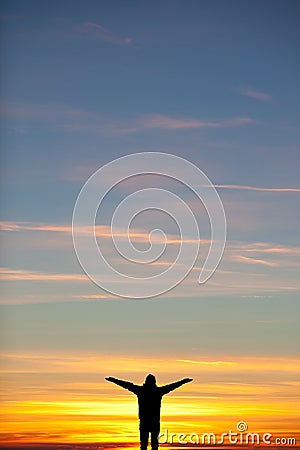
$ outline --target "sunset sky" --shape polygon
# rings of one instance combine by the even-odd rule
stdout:
[[[161,429],[179,433],[220,433],[235,430],[237,422],[246,421],[249,431],[296,438],[300,446],[300,343],[299,270],[300,266],[299,91],[299,2],[291,0],[94,1],[4,0],[1,6],[1,286],[1,396],[2,400],[1,441],[5,443],[96,443],[119,446],[138,443],[137,401],[133,395],[103,380],[105,376],[114,376],[142,384],[147,373],[155,373],[159,385],[189,376],[195,381],[163,398]],[[141,276],[145,267],[131,266],[113,249],[110,228],[111,215],[119,203],[136,190],[151,187],[168,188],[189,204],[201,228],[200,254],[192,271],[179,286],[156,298],[137,300],[116,297],[97,286],[86,275],[76,257],[72,240],[72,213],[78,195],[85,181],[99,168],[118,157],[139,152],[165,152],[185,158],[201,169],[212,181],[224,205],[228,227],[225,252],[216,273],[203,286],[196,283],[210,242],[209,221],[203,205],[179,182],[150,174],[125,181],[110,192],[97,216],[97,238],[106,255],[120,269]],[[146,249],[150,231],[161,226],[171,247],[149,270],[154,272],[172,263],[179,241],[178,230],[165,214],[148,210],[133,221],[131,231],[132,243]],[[120,239],[124,238],[124,228],[118,229]]]

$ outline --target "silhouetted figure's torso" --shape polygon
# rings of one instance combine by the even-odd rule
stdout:
[[[128,389],[136,394],[138,398],[139,412],[139,419],[148,422],[160,421],[160,412],[162,396],[164,395],[162,388],[155,386],[138,386],[134,385],[132,389]]]

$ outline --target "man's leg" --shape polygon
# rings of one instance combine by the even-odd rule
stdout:
[[[143,450],[147,450],[148,443],[149,437],[149,426],[141,421],[140,422],[140,449]]]
[[[159,445],[158,441],[158,437],[160,432],[160,423],[158,422],[156,422],[152,424],[151,431],[151,444],[152,450],[158,450],[158,445]]]

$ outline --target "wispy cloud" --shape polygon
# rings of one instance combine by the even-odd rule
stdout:
[[[138,116],[127,119],[121,119],[109,120],[100,114],[94,111],[90,111],[57,103],[36,104],[32,103],[14,102],[1,100],[1,115],[6,117],[22,119],[26,121],[30,121],[39,123],[43,123],[58,129],[63,129],[70,132],[82,132],[112,134],[133,133],[139,132],[145,130],[164,130],[169,131],[186,130],[206,128],[225,128],[236,127],[255,124],[255,120],[249,117],[236,117],[226,118],[219,120],[209,120],[190,117],[176,117],[160,114]]]
[[[30,36],[39,38],[40,37],[47,37],[62,40],[69,40],[82,41],[82,40],[107,43],[114,46],[125,47],[136,47],[133,44],[133,38],[127,35],[123,35],[118,32],[107,28],[100,23],[92,22],[76,22],[72,20],[61,17],[49,22],[49,26],[38,27],[30,27],[30,29],[18,31],[18,36]],[[10,15],[0,15],[0,21],[5,21],[18,19],[22,16]]]
[[[4,222],[0,222],[0,230],[8,232],[34,231],[43,232],[65,233],[70,234],[72,233],[72,225],[57,224],[28,222]],[[149,241],[149,233],[143,231],[138,229],[132,229],[128,232],[126,228],[122,229],[120,227],[114,234],[114,238],[128,238],[129,234],[130,239],[136,241]],[[95,225],[95,235],[99,237],[108,238],[112,238],[112,231],[110,225]],[[83,235],[94,234],[94,227],[82,226],[84,227],[77,227],[76,230]],[[169,243],[180,243],[179,239],[174,239],[170,238]],[[157,242],[161,242],[161,237],[157,237]],[[190,240],[192,244],[195,241]]]
[[[111,31],[99,24],[94,22],[86,22],[81,25],[80,29],[83,34],[89,37],[96,39],[116,45],[123,46],[132,46],[133,42],[132,38],[127,36],[123,37],[118,34]]]
[[[201,240],[202,250],[198,260],[188,278],[176,290],[172,290],[168,296],[178,296],[182,295],[192,297],[202,295],[227,295],[231,294],[248,295],[264,295],[270,292],[282,292],[299,291],[299,282],[296,275],[299,268],[299,261],[300,247],[283,245],[270,242],[242,242],[228,240],[221,266],[202,292],[199,292],[199,286],[197,280],[203,262],[203,258],[208,250],[209,240]],[[33,248],[31,241],[38,247],[38,253],[32,257],[39,258],[48,247],[47,243],[52,235],[55,241],[52,247],[56,245],[60,252],[65,251],[60,242],[69,240],[69,249],[73,257],[73,250],[71,236],[71,226],[67,224],[2,222],[1,225],[6,234],[6,240],[13,249],[16,241],[20,251],[25,251]],[[135,276],[142,273],[147,276],[152,276],[161,272],[158,268],[167,269],[174,263],[181,240],[175,235],[167,234],[168,253],[145,269],[137,265],[129,265],[127,260],[121,258],[112,245],[110,226],[103,225],[96,228],[96,233],[102,241],[103,248],[111,264],[122,272]],[[0,275],[3,280],[22,282],[55,282],[60,283],[69,282],[71,287],[75,282],[89,281],[87,277],[77,269],[75,273],[65,273],[63,269],[61,274],[56,267],[50,267],[41,271],[37,271],[38,266],[15,266],[8,264],[0,271]],[[78,292],[72,286],[68,299],[64,297],[63,301],[108,298],[104,292]],[[142,229],[132,229],[130,235],[131,242],[149,243],[149,232]],[[23,303],[42,302],[50,300],[40,298],[38,294],[35,299],[21,297],[5,299],[5,303]],[[127,230],[118,229],[115,236],[118,240],[127,239]],[[185,235],[183,242],[193,246],[196,241]],[[189,262],[185,261],[176,264],[178,272],[184,266],[188,267]],[[287,268],[283,276],[278,276],[280,268]],[[80,230],[83,234],[92,232],[84,227]],[[161,243],[159,236],[156,243]],[[106,280],[112,282],[109,276]]]
[[[300,249],[299,247],[295,247],[279,245],[275,245],[264,243],[255,243],[251,244],[244,244],[243,247],[243,251],[253,253],[253,252],[264,253],[276,254],[285,255],[300,255]]]
[[[186,363],[196,364],[205,365],[234,365],[238,364],[237,362],[221,361],[201,361],[197,360],[181,359],[180,360],[176,360],[177,362]]]
[[[239,93],[245,96],[262,101],[268,102],[266,101],[271,101],[272,98],[270,94],[259,91],[249,87],[242,87],[237,89]]]
[[[233,259],[238,260],[236,261],[244,262],[250,264],[258,264],[271,267],[277,267],[278,265],[278,263],[262,259],[254,258],[247,257],[242,255],[235,255]]]
[[[0,278],[3,280],[28,281],[88,281],[88,277],[84,274],[80,274],[48,273],[30,270],[18,269],[4,268],[0,268]]]
[[[107,294],[93,294],[89,295],[75,295],[71,298],[78,299],[101,299],[116,298],[115,296]]]
[[[238,117],[220,120],[206,121],[208,120],[202,120],[195,118],[177,118],[164,115],[156,114],[158,115],[151,115],[142,117],[136,120],[136,125],[143,128],[153,128],[169,130],[189,129],[206,128],[219,128],[239,126],[251,124],[255,123],[255,120],[249,117]]]
[[[271,295],[241,295],[241,298],[245,298],[250,299],[248,298],[255,299],[269,299],[274,297]]]
[[[225,189],[238,190],[247,190],[251,191],[270,192],[287,193],[296,192],[300,192],[300,188],[292,188],[272,187],[258,187],[243,185],[234,185],[218,184],[213,185],[217,188]]]
[[[70,225],[27,222],[8,222],[4,221],[0,223],[0,231],[13,232],[32,231],[45,232],[63,233],[72,234],[72,226]],[[149,233],[137,228],[133,228],[127,231],[127,228],[119,228],[114,233],[114,238],[122,238],[126,239],[129,237],[132,241],[141,242],[149,242]],[[95,225],[95,235],[99,237],[108,238],[112,238],[112,228],[108,225]],[[195,239],[185,238],[180,239],[175,237],[170,233],[167,237],[167,244],[179,244],[184,241],[185,243],[194,244],[199,242]],[[76,230],[82,234],[88,235],[89,234],[94,234],[94,227],[82,227],[77,227]],[[164,243],[164,237],[160,236],[152,236],[152,243]],[[201,239],[202,244],[211,242],[207,240]]]
[[[227,241],[227,252],[230,251],[240,254],[241,253],[261,255],[266,254],[296,256],[300,254],[300,247],[283,245],[265,242],[250,242],[250,243],[235,241]],[[0,231],[11,233],[30,232],[38,232],[57,233],[72,235],[72,226],[69,224],[63,224],[32,222],[20,222],[2,221],[0,224]],[[138,242],[149,242],[149,232],[138,228],[132,228],[129,233],[130,240]],[[112,238],[112,231],[110,225],[95,225],[95,232],[96,236],[104,238]],[[179,244],[184,241],[185,243],[192,244],[198,243],[198,240],[189,238],[188,236],[181,239],[170,233],[166,235],[168,244]],[[128,233],[127,229],[118,228],[114,234],[114,238],[128,238]],[[94,231],[89,227],[82,227],[77,230],[83,234],[89,234]],[[164,242],[161,236],[152,236],[153,242],[159,243]],[[210,239],[201,239],[201,244],[210,244]]]
[[[62,127],[79,122],[90,122],[96,119],[95,114],[89,111],[84,110],[80,108],[71,107],[58,103],[47,103],[43,104],[35,103],[29,103],[1,100],[1,115],[8,117],[19,118],[34,121],[53,124],[61,128]]]
[[[110,134],[124,134],[135,133],[147,130],[160,130],[171,131],[212,128],[213,129],[237,127],[256,124],[258,122],[250,117],[235,117],[219,120],[208,120],[190,117],[176,117],[160,114],[156,114],[152,115],[148,115],[138,116],[130,119],[122,120],[123,119],[107,121],[95,117],[96,120],[70,123],[65,125],[65,129],[76,132],[98,132]]]
[[[249,243],[243,242],[231,241],[227,243],[226,254],[226,258],[230,261],[236,261],[254,265],[255,264],[273,267],[298,267],[299,263],[300,247],[294,246],[286,246],[278,244],[263,242],[253,242]]]
[[[30,231],[47,231],[54,232],[71,233],[72,229],[70,225],[62,225],[46,223],[30,222],[16,222],[2,221],[0,224],[0,230],[9,232]]]

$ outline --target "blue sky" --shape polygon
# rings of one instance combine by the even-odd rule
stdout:
[[[109,338],[114,314],[127,319],[119,324],[125,348],[134,348],[136,337],[132,338],[130,317],[155,319],[161,301],[169,305],[172,300],[163,298],[138,304],[127,301],[96,298],[105,294],[84,277],[74,252],[69,229],[75,200],[85,180],[97,169],[113,159],[131,153],[148,151],[169,152],[190,160],[206,173],[216,186],[224,204],[228,223],[228,243],[219,271],[205,287],[191,287],[193,280],[184,283],[172,295],[175,318],[181,319],[183,301],[188,297],[192,316],[213,316],[224,304],[222,331],[211,350],[239,351],[235,336],[231,337],[233,316],[248,332],[240,342],[240,352],[253,334],[253,325],[259,317],[271,315],[272,319],[247,347],[250,351],[283,353],[293,347],[299,292],[298,276],[299,270],[299,86],[298,30],[299,4],[295,1],[249,1],[79,2],[11,1],[2,3],[2,68],[2,196],[4,291],[5,316],[12,326],[7,329],[7,345],[48,348],[52,340],[50,330],[58,326],[57,317],[74,313],[76,328],[84,334],[94,313],[82,314],[85,307],[98,310],[108,328],[101,338]],[[43,321],[46,313],[45,327],[20,325],[20,317],[32,317],[35,324]],[[61,342],[68,349],[71,323],[67,319]],[[162,340],[166,329],[172,334],[171,325],[164,322],[159,328]],[[188,349],[198,334],[184,337]],[[94,323],[94,339],[99,338],[99,330]],[[199,334],[198,339],[207,342],[207,336]],[[163,345],[167,348],[172,340],[166,338]],[[148,351],[158,350],[154,344]],[[117,348],[119,335],[114,337]],[[119,191],[111,201],[119,198]],[[87,339],[85,348],[92,343]]]

